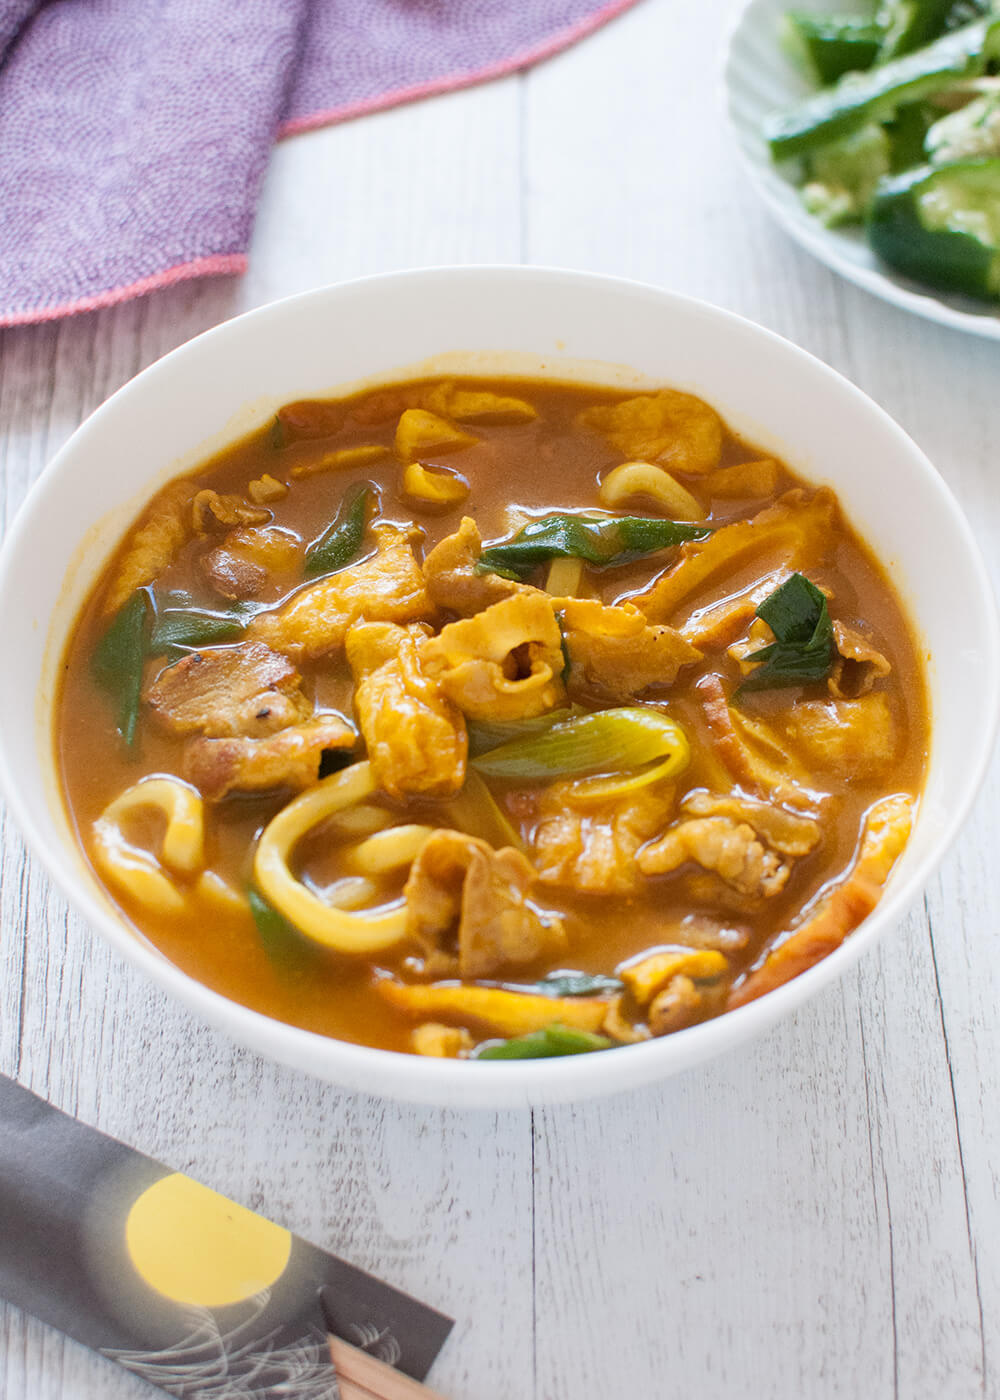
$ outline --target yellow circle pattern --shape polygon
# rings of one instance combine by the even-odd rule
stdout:
[[[241,1302],[275,1283],[285,1270],[291,1253],[291,1233],[180,1173],[161,1178],[137,1198],[126,1220],[126,1244],[134,1266],[144,1281],[159,1293],[178,1303],[213,1308]]]

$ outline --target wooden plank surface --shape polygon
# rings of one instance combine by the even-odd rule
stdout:
[[[996,856],[1000,787],[996,764],[973,820],[913,914],[855,972],[760,1041],[658,1087],[604,1102],[498,1115],[400,1107],[338,1091],[231,1046],[120,963],[50,891],[6,819],[0,830],[0,1067],[55,1103],[425,1298],[458,1319],[429,1382],[453,1400],[569,1400],[589,1393],[619,1400],[823,1400],[1000,1396],[1000,912]],[[141,367],[203,329],[260,302],[339,278],[428,263],[522,260],[591,268],[646,279],[726,305],[792,338],[852,378],[905,426],[959,492],[995,574],[1000,577],[999,348],[908,317],[833,277],[772,226],[739,170],[720,115],[718,87],[727,5],[650,0],[533,73],[294,139],[278,147],[267,178],[247,278],[181,287],[104,313],[0,336],[0,468],[5,523],[40,470],[82,418]],[[14,1310],[0,1306],[0,1395],[11,1400],[138,1400],[153,1390]]]

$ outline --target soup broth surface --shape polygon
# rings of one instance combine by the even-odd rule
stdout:
[[[404,383],[339,401],[296,404],[159,495],[129,533],[84,608],[66,650],[55,737],[67,808],[85,853],[127,919],[177,966],[227,997],[276,1018],[335,1038],[388,1049],[464,1055],[524,1033],[504,1010],[460,1000],[463,990],[514,988],[533,998],[527,1030],[547,1023],[538,1002],[552,1002],[551,1022],[617,1043],[679,1028],[760,994],[836,946],[873,904],[906,832],[878,845],[879,802],[899,828],[919,797],[928,751],[928,717],[918,648],[886,573],[829,498],[735,435],[699,401],[549,382],[457,380]],[[474,756],[605,710],[648,711],[681,727],[690,761],[631,789],[661,758],[520,777],[462,766],[449,791],[374,792],[352,808],[308,828],[289,855],[291,874],[308,893],[357,915],[402,909],[403,936],[362,955],[322,946],[263,893],[253,863],[263,832],[297,796],[366,760],[365,719],[342,637],[324,650],[281,645],[283,609],[333,577],[347,578],[380,554],[386,524],[407,532],[416,570],[471,517],[485,546],[511,543],[526,524],[555,514],[676,519],[705,534],[607,564],[546,559],[510,578],[471,563],[462,579],[473,588],[485,578],[551,600],[563,641],[558,664],[532,639],[513,646],[495,671],[509,690],[550,669],[548,700],[507,698],[494,717],[462,689],[465,673],[441,659],[449,627],[478,618],[481,651],[501,634],[495,599],[472,611],[446,588],[387,619],[379,604],[360,604],[354,620],[411,629],[425,682]],[[494,850],[503,844],[503,822],[526,864],[478,931],[470,932],[472,875],[459,862],[428,887],[449,906],[435,934],[404,908],[411,861],[373,871],[357,853],[379,828],[467,829]],[[286,683],[298,711],[285,727],[253,714],[242,733],[170,726],[156,702],[169,667],[250,647],[270,650],[300,681]],[[794,575],[816,586],[834,630],[826,672],[802,682],[739,690],[765,663],[745,659],[778,637],[755,610]],[[196,764],[232,762],[218,745],[270,742],[319,716],[342,717],[350,741],[315,754],[311,771],[270,788],[232,788],[213,800]],[[154,774],[181,781],[202,815],[204,855],[188,870],[160,856],[168,819],[154,804],[101,819],[119,796]],[[138,596],[142,612],[142,689],[131,746],[121,736],[122,699],[96,659],[115,618]],[[599,601],[647,629],[619,664],[598,612],[574,627],[565,598]],[[310,551],[339,519],[343,538],[353,502],[361,540],[348,561],[310,573]],[[667,635],[679,635],[695,656],[630,691],[630,674]],[[665,478],[663,496],[641,489],[610,505],[609,476],[630,460]],[[179,896],[167,907],[114,873],[138,854]],[[171,644],[163,623],[217,614],[216,636]],[[560,970],[603,977],[562,1001],[536,985]],[[675,957],[650,995],[626,974],[658,953]],[[420,1005],[386,992],[386,986],[452,991]],[[391,747],[393,691],[373,705]],[[690,571],[665,607],[655,591],[682,567]],[[805,927],[817,929],[814,954],[793,941]],[[476,685],[489,669],[479,653],[468,662]],[[513,957],[504,953],[502,928],[517,928]],[[706,964],[682,960],[687,950],[713,954]],[[398,744],[413,746],[400,708]],[[135,559],[149,540],[147,578]],[[488,952],[458,952],[477,937]],[[478,956],[483,975],[462,975]]]

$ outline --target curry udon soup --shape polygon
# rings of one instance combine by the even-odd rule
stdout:
[[[279,1019],[352,1042],[437,1056],[513,1058],[596,1050],[668,1034],[761,996],[830,953],[872,909],[909,833],[929,743],[923,684],[914,640],[886,578],[826,490],[814,490],[731,433],[710,405],[672,389],[640,394],[542,382],[411,381],[338,401],[288,404],[269,425],[159,492],[125,538],[83,611],[66,653],[56,737],[67,804],[88,859],[122,913],[177,966],[228,997]]]

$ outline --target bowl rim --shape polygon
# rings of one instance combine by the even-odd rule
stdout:
[[[782,187],[793,190],[768,159],[757,159],[751,151],[756,134],[737,119],[734,104],[733,74],[739,69],[739,45],[771,0],[741,0],[732,13],[722,46],[721,81],[721,101],[740,163],[754,191],[784,232],[826,267],[885,302],[924,319],[985,339],[1000,340],[1000,306],[984,302],[980,311],[973,299],[932,289],[878,262],[873,253],[871,266],[859,264],[846,255],[843,247],[853,245],[857,239],[840,229],[828,229],[803,209],[790,208],[780,193]],[[824,0],[803,0],[804,7],[821,12],[829,9]],[[780,49],[777,35],[773,36],[776,51]]]
[[[968,767],[964,768],[957,796],[931,850],[901,884],[891,884],[873,912],[826,958],[760,999],[664,1038],[615,1048],[615,1054],[508,1062],[459,1062],[358,1045],[285,1023],[238,1003],[191,977],[98,900],[65,858],[62,843],[51,847],[11,775],[6,727],[0,727],[0,788],[31,852],[65,899],[130,963],[203,1020],[255,1052],[334,1084],[396,1100],[448,1107],[517,1107],[591,1097],[637,1088],[735,1046],[769,1027],[842,975],[905,911],[935,873],[970,811],[991,760],[1000,716],[1000,615],[980,548],[956,499],[931,461],[886,411],[842,374],[796,344],[740,315],[706,301],[637,280],[563,268],[501,263],[422,267],[344,280],[262,305],[202,332],[143,369],[90,414],[48,463],[27,493],[0,550],[0,594],[9,592],[19,547],[91,433],[196,346],[238,338],[247,324],[283,319],[298,305],[360,289],[492,278],[593,287],[657,302],[667,316],[673,307],[714,321],[723,330],[765,340],[780,353],[798,359],[833,390],[878,419],[923,476],[966,553],[978,582],[988,633],[983,639],[982,689],[988,694],[991,720]]]

